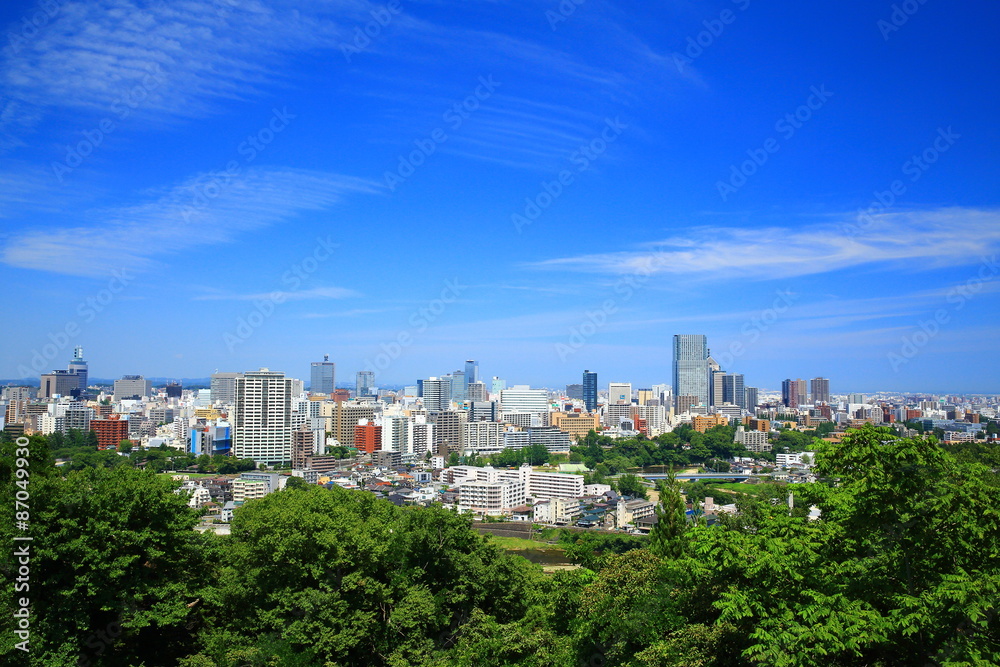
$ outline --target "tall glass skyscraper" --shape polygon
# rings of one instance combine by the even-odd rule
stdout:
[[[324,360],[321,362],[311,362],[310,392],[331,395],[334,393],[335,383],[335,363],[329,361],[329,355],[324,355]]]
[[[583,398],[587,411],[595,411],[597,407],[597,373],[585,370],[583,374]]]
[[[709,405],[709,372],[707,340],[705,335],[673,335],[673,383],[675,396],[696,396],[701,404]]]
[[[478,363],[474,360],[466,360],[465,365],[465,378],[466,386],[480,381],[479,376],[479,368]]]
[[[374,372],[370,371],[358,371],[356,377],[356,391],[355,396],[359,398],[371,396],[375,396],[374,383]]]

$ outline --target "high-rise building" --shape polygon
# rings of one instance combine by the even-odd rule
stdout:
[[[683,414],[690,411],[692,407],[699,404],[700,399],[698,396],[688,395],[678,395],[674,397],[675,407],[675,412],[678,414]]]
[[[609,404],[618,404],[622,402],[627,404],[631,404],[632,398],[632,387],[631,383],[609,383],[609,396],[608,400]]]
[[[382,427],[369,420],[359,420],[354,430],[354,446],[361,452],[371,454],[382,449]]]
[[[745,409],[755,413],[756,408],[759,403],[758,394],[758,388],[754,387],[745,387],[744,390]]]
[[[167,398],[181,398],[183,390],[182,386],[180,382],[167,382],[164,390]]]
[[[594,412],[597,408],[597,373],[586,370],[583,373],[582,385],[583,383],[583,398],[587,412]]]
[[[310,387],[311,394],[319,394],[332,395],[335,388],[335,363],[328,360],[330,355],[324,355],[323,362],[311,362]]]
[[[466,360],[464,373],[465,375],[466,384],[471,384],[479,381],[479,366],[477,361],[473,360]]]
[[[744,378],[743,374],[735,374],[727,373],[722,376],[722,395],[723,403],[728,403],[736,405],[743,409],[747,409],[746,398],[746,389],[744,385]]]
[[[90,421],[89,428],[96,433],[98,442],[98,449],[105,450],[112,450],[116,449],[122,440],[128,439],[128,430],[129,426],[128,421],[121,419],[119,414],[113,414],[107,419],[94,419]]]
[[[568,398],[576,400],[583,400],[583,385],[578,383],[579,384],[566,384],[566,394]]]
[[[236,380],[243,374],[226,372],[220,373],[211,374],[210,383],[210,399],[212,403],[220,402],[224,405],[232,405],[235,403],[236,391]]]
[[[847,397],[847,402],[850,404],[862,404],[866,402],[865,395],[860,393],[850,393]],[[933,409],[938,406],[932,402],[928,402],[934,407],[928,408]],[[923,407],[923,401],[922,404],[922,409],[928,409]]]
[[[502,390],[500,398],[502,412],[517,412],[543,414],[547,414],[549,410],[548,392],[544,389],[532,389],[527,385],[516,385],[512,388]]]
[[[291,461],[292,433],[291,416],[292,380],[280,372],[262,368],[258,371],[248,372],[237,378],[232,425],[233,454],[238,458],[251,458],[263,465],[282,465]]]
[[[807,386],[805,381],[801,379],[793,380],[787,379],[782,382],[782,403],[787,407],[796,408],[807,404]]]
[[[695,396],[701,404],[709,405],[709,372],[707,342],[705,335],[673,335],[673,385],[676,396]]]
[[[462,452],[464,433],[464,427],[467,422],[467,413],[463,411],[444,410],[444,411],[430,411],[426,420],[434,425],[433,437],[435,449],[440,453]]]
[[[813,404],[830,402],[830,394],[829,379],[818,377],[810,380],[810,391],[811,401]]]
[[[649,401],[654,398],[653,391],[651,388],[639,388],[637,391],[637,405],[647,405]]]
[[[117,401],[125,399],[139,400],[144,397],[149,396],[151,392],[151,381],[147,380],[141,375],[125,375],[120,379],[114,381],[114,400]]]
[[[499,394],[502,390],[506,389],[506,381],[499,377],[493,375],[491,382],[491,394]]]
[[[473,402],[484,402],[489,400],[489,393],[485,383],[478,381],[477,382],[469,383],[467,386],[466,400]]]
[[[355,396],[358,398],[371,397],[375,397],[374,379],[375,375],[373,371],[358,371],[356,377],[356,389]]]
[[[49,373],[40,375],[40,383],[39,398],[51,398],[55,396],[70,396],[79,395],[79,385],[80,379],[76,374],[68,370],[57,369]]]
[[[440,378],[436,377],[432,377],[422,381],[422,398],[424,408],[429,411],[441,411],[449,409],[451,402],[452,391],[451,390],[451,378],[445,377]]]
[[[715,406],[721,406],[724,402],[724,378],[726,373],[720,369],[712,369],[711,366],[709,371],[710,377],[710,405]]]
[[[84,359],[82,346],[77,345],[74,349],[74,355],[67,367],[68,371],[75,374],[78,378],[80,394],[85,394],[88,387],[88,364]]]
[[[451,400],[457,403],[465,402],[467,395],[467,384],[464,370],[458,370],[448,376],[451,380]]]

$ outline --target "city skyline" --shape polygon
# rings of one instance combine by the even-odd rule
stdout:
[[[579,382],[583,368],[645,386],[670,379],[673,331],[699,331],[724,371],[744,375],[749,386],[775,389],[786,378],[828,377],[845,390],[996,393],[995,331],[1000,323],[1000,207],[995,120],[998,48],[992,33],[1000,8],[922,4],[900,24],[890,4],[851,2],[819,7],[748,2],[670,3],[636,12],[610,3],[584,3],[565,16],[557,3],[300,3],[297,13],[274,1],[246,13],[237,2],[178,6],[97,0],[82,4],[5,3],[0,9],[6,39],[0,53],[0,217],[0,279],[7,285],[0,378],[32,381],[66,364],[81,344],[93,377],[196,377],[268,367],[308,379],[310,364],[329,352],[345,379],[370,370],[376,387],[454,371],[473,356],[486,373],[537,386]],[[956,353],[983,361],[958,366]]]

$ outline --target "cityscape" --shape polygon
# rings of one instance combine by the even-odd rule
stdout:
[[[8,0],[0,4],[0,411],[0,664],[42,667],[988,667],[1000,665],[1000,151],[1000,4],[891,0],[814,3],[743,0],[509,0]]]

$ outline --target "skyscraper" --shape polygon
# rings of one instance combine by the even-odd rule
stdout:
[[[292,447],[291,405],[292,393],[292,380],[285,377],[284,373],[263,368],[258,371],[244,373],[235,379],[235,399],[232,424],[232,442],[234,455],[238,458],[251,458],[263,465],[280,465],[291,461]]]
[[[428,411],[443,411],[449,409],[451,402],[451,378],[444,378],[432,377],[422,381],[422,396],[424,408]]]
[[[830,403],[830,398],[829,379],[820,377],[810,380],[810,390],[811,400],[813,404],[820,403]]]
[[[375,395],[374,386],[374,371],[358,371],[356,377],[356,390],[355,397],[360,398],[373,396]]]
[[[741,374],[733,374],[727,373],[722,376],[722,393],[723,403],[728,403],[736,405],[744,409],[748,408],[745,395],[744,376]]]
[[[72,359],[68,364],[67,368],[71,373],[75,373],[78,377],[80,394],[85,394],[88,386],[88,364],[84,359],[82,346],[77,345],[74,350],[74,354]]]
[[[800,379],[795,380],[787,379],[782,382],[782,402],[787,407],[796,408],[807,403],[807,391],[805,381]]]
[[[700,403],[705,405],[709,405],[709,371],[706,335],[674,335],[673,342],[673,381],[674,391],[677,396],[696,396]]]
[[[583,373],[583,399],[588,412],[594,412],[597,408],[597,373],[586,370]]]
[[[311,362],[310,388],[310,392],[314,394],[321,394],[332,395],[335,387],[335,363],[329,361],[329,355],[324,355],[324,360],[321,362]]]
[[[236,390],[236,379],[242,376],[240,373],[220,372],[212,374],[210,381],[210,389],[211,403],[220,402],[224,405],[233,405],[235,402]]]
[[[465,372],[465,380],[467,385],[479,381],[479,369],[478,362],[474,360],[466,360],[464,374]]]
[[[624,402],[627,404],[631,404],[632,396],[632,387],[631,383],[609,383],[609,405],[619,404],[620,402]]]
[[[744,387],[745,404],[745,408],[755,414],[758,403],[758,388],[754,387]]]
[[[506,381],[498,376],[493,376],[491,382],[491,390],[490,390],[492,394],[498,394],[506,388]]]

